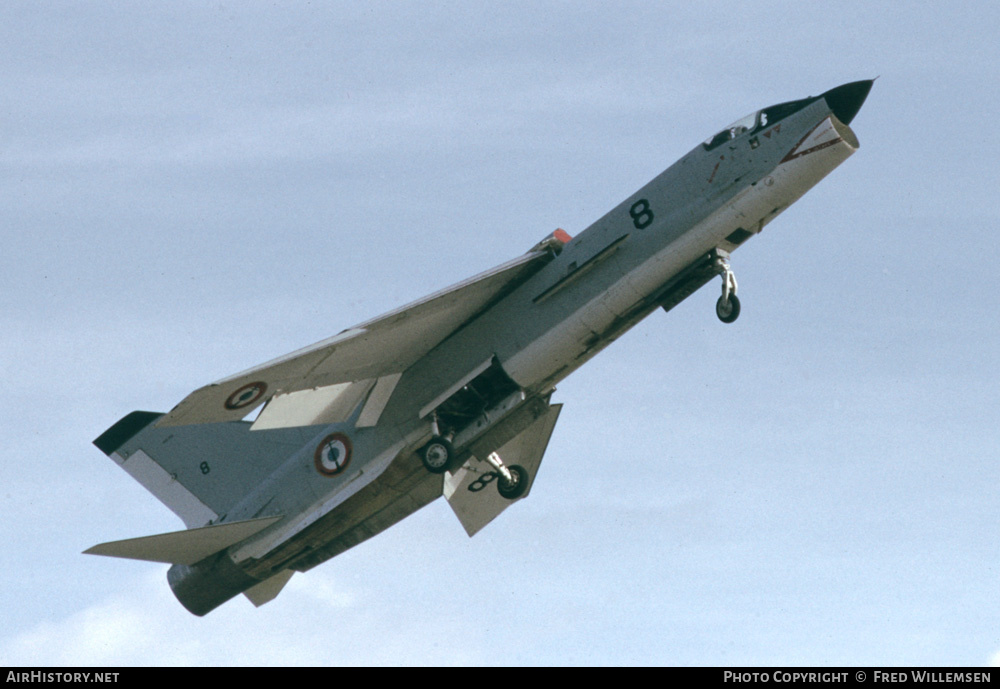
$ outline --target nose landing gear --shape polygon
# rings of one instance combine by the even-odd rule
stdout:
[[[722,277],[722,294],[716,304],[716,314],[723,323],[732,323],[737,319],[740,313],[740,302],[736,295],[737,289],[737,281],[729,263],[729,253],[716,248],[716,269]]]

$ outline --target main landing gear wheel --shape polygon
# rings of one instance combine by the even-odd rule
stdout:
[[[716,313],[719,319],[724,323],[731,323],[738,319],[740,312],[740,304],[739,300],[735,294],[729,294],[728,301],[723,295],[717,300],[716,309]]]
[[[442,437],[434,437],[420,452],[420,457],[425,467],[429,472],[437,474],[444,473],[447,469],[454,452],[452,445],[449,441]]]
[[[514,500],[524,495],[527,490],[529,483],[528,473],[524,468],[519,465],[512,465],[507,467],[511,477],[509,481],[501,474],[498,475],[497,486],[499,494],[504,498],[508,500]]]

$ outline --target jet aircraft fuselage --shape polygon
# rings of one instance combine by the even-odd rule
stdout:
[[[575,237],[559,229],[520,258],[317,344],[193,392],[167,415],[133,411],[94,442],[184,520],[188,530],[98,545],[86,552],[172,563],[167,579],[180,602],[201,616],[241,592],[258,605],[276,596],[293,572],[307,570],[379,532],[444,494],[470,536],[528,492],[562,406],[550,402],[556,385],[644,317],[660,308],[667,311],[716,276],[723,276],[717,316],[728,323],[740,314],[729,256],[857,149],[857,138],[848,126],[868,95],[872,81],[847,83],[816,97],[784,103],[755,112],[708,139]],[[255,421],[242,420],[260,409]]]

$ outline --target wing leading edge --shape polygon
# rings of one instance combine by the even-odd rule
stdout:
[[[373,425],[391,393],[400,373],[459,328],[537,272],[553,257],[554,253],[546,247],[535,249],[520,257],[372,320],[346,330],[333,337],[194,391],[157,422],[159,427],[241,420],[265,402],[276,400],[274,412],[265,407],[255,428],[272,428],[344,421],[361,399],[366,399],[362,425]]]

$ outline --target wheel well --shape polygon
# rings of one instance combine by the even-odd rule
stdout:
[[[477,419],[487,410],[493,407],[512,394],[521,389],[506,373],[495,356],[489,367],[458,390],[438,406],[436,410],[438,422],[442,427],[442,433],[460,431]]]

